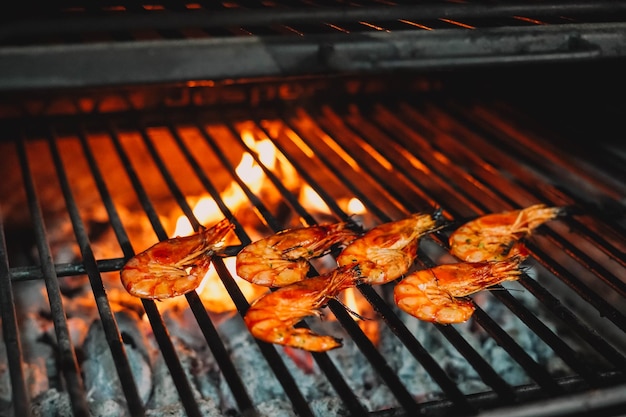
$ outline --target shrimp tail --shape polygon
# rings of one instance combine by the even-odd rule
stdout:
[[[229,232],[235,228],[235,225],[230,220],[225,218],[209,228],[204,226],[200,226],[199,234],[201,234],[205,242],[209,243],[209,249],[210,255],[217,255],[221,254],[224,244],[224,239]]]
[[[343,344],[342,339],[327,335],[320,335],[307,328],[300,328],[290,329],[290,333],[288,337],[284,339],[284,343],[281,344],[313,352],[323,352],[341,347]]]
[[[469,295],[494,285],[507,281],[519,279],[522,273],[521,262],[526,258],[523,256],[515,256],[501,261],[482,262],[471,264],[467,264],[463,263],[459,264],[459,268],[465,267],[469,267],[466,273],[469,279],[459,280],[460,279],[452,280],[446,279],[446,282],[440,282],[450,293],[453,297],[461,297]]]

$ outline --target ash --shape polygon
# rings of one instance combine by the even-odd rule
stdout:
[[[26,378],[35,416],[53,417],[71,415],[71,407],[55,357],[55,338],[43,282],[28,282],[17,286],[16,290]],[[87,289],[83,292],[74,291],[63,297],[71,337],[77,353],[91,413],[95,417],[130,416],[91,292]],[[148,416],[184,416],[185,412],[174,383],[138,301],[107,283],[109,300],[114,306],[115,315],[136,384]],[[202,415],[238,417],[242,415],[191,311],[184,302],[162,310],[162,316]],[[230,312],[218,314],[209,313],[259,416],[295,416],[292,403],[238,313]],[[327,353],[350,388],[368,411],[373,412],[400,407],[395,397],[340,324],[332,319],[332,314],[324,308],[325,317],[307,319],[307,323],[316,331],[342,338],[344,346]],[[433,324],[420,321],[400,311],[389,297],[384,297],[412,334],[466,395],[490,390],[468,362]],[[308,352],[274,346],[314,414],[318,416],[347,415],[348,411],[329,381]],[[420,402],[443,399],[444,395],[437,384],[382,320],[375,318],[379,325],[377,348],[410,393]],[[569,370],[540,339],[487,290],[473,296],[474,301],[535,360],[555,376],[567,375]],[[473,319],[466,323],[454,325],[455,329],[506,382],[514,386],[532,383],[524,371]],[[7,367],[0,364],[0,415],[12,416],[10,382]],[[513,296],[549,324],[535,298],[514,281],[505,284]],[[532,268],[527,272],[538,279],[537,272]],[[0,358],[6,355],[0,343]]]

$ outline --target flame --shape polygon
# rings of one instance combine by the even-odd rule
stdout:
[[[219,313],[235,310],[236,307],[212,264],[197,290],[206,308],[212,312]],[[242,157],[235,170],[237,176],[255,194],[260,192],[266,181],[266,175],[261,167],[249,153],[243,153]],[[270,140],[266,139],[257,141],[249,131],[244,131],[241,136],[245,143],[257,154],[259,159],[266,167],[273,169],[276,164],[276,149]],[[224,218],[222,212],[214,199],[209,196],[203,196],[195,204],[193,208],[193,214],[201,224],[209,226]],[[246,299],[250,302],[267,292],[267,288],[250,283],[238,277],[235,271],[236,257],[224,258],[225,265],[235,280]],[[245,193],[236,181],[232,181],[220,196],[226,206],[234,212],[246,204],[247,200]],[[177,218],[175,230],[172,236],[185,236],[195,233],[188,218],[183,215]]]
[[[235,310],[236,307],[219,276],[212,265],[203,281],[197,290],[205,308],[215,313],[221,313]],[[266,287],[258,286],[240,278],[236,274],[235,270],[236,264],[236,257],[224,258],[224,263],[248,302],[250,303],[270,290]]]
[[[353,316],[361,329],[370,340],[372,343],[377,344],[380,338],[379,325],[376,320],[372,319],[375,314],[372,306],[361,294],[356,288],[351,287],[345,290],[342,295],[342,302],[349,310],[361,317]]]
[[[307,184],[305,184],[301,187],[299,199],[300,203],[307,209],[311,211],[316,211],[320,213],[330,214],[330,209],[324,201],[314,189]]]
[[[364,214],[366,211],[364,204],[358,199],[356,198],[352,198],[348,201],[347,205],[348,213],[360,215],[358,214]]]
[[[209,225],[215,223],[221,219],[221,213],[215,201],[209,197],[203,197],[195,204],[193,211],[194,215],[202,225]],[[185,216],[181,216],[177,219],[175,231],[172,236],[188,236],[194,232],[189,219]]]
[[[255,194],[259,193],[262,188],[266,178],[262,168],[249,153],[244,153],[240,161],[235,170],[236,174],[250,189]],[[215,200],[208,196],[203,196],[198,200],[193,209],[194,215],[201,224],[208,225],[215,223],[220,220],[223,216]],[[271,141],[267,140],[256,141],[250,132],[244,131],[242,135],[243,140],[247,143],[249,147],[257,152],[262,163],[271,169],[275,166],[276,156],[276,150]],[[235,211],[245,204],[246,200],[245,194],[239,185],[234,181],[223,191],[221,197],[225,204],[233,211]],[[171,236],[186,236],[193,233],[193,229],[189,220],[185,216],[181,216],[177,219],[175,230]]]

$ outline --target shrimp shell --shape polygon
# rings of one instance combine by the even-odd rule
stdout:
[[[159,242],[130,259],[124,266],[120,273],[122,284],[129,293],[140,298],[157,299],[163,299],[182,295],[197,288],[209,269],[212,256],[221,251],[224,246],[224,238],[235,226],[225,219],[210,228],[203,228],[197,233],[190,236],[173,238]]]
[[[358,268],[350,268],[338,268],[326,274],[301,281],[285,286],[258,299],[253,303],[244,316],[244,320],[252,335],[263,341],[292,347],[309,351],[321,352],[337,348],[342,345],[340,340],[332,336],[316,334],[308,328],[293,327],[306,316],[321,316],[320,309],[331,299],[335,297],[343,290],[356,284],[359,274]]]
[[[517,280],[522,273],[521,264],[523,257],[518,256],[500,261],[480,262],[473,263],[467,262],[441,265],[430,269],[421,270],[413,273],[404,278],[394,289],[394,298],[397,305],[404,311],[421,320],[443,324],[458,323],[466,321],[471,317],[475,309],[473,302],[469,300],[456,298],[466,296],[507,280]]]
[[[493,260],[502,260],[519,254],[527,256],[527,250],[519,240],[529,235],[539,226],[565,212],[562,207],[548,207],[542,204],[538,204],[523,209],[485,215],[462,225],[450,235],[449,242],[452,254],[463,261],[474,262]]]
[[[236,259],[236,272],[238,276],[254,284],[272,287],[281,287],[305,279],[310,267],[309,260],[327,254],[335,244],[344,246],[356,238],[358,234],[354,229],[354,224],[349,222],[339,222],[334,224],[318,225],[282,231],[268,237],[249,244],[240,251]]]
[[[405,218],[397,221],[386,223],[376,226],[348,245],[336,258],[339,266],[359,265],[362,275],[362,282],[372,284],[383,284],[398,278],[407,272],[413,263],[417,254],[418,242],[419,238],[435,230],[438,225],[437,216],[428,214],[415,213]]]

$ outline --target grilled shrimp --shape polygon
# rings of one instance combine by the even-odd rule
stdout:
[[[177,237],[160,242],[131,258],[124,266],[121,271],[121,281],[126,290],[131,294],[141,298],[160,299],[173,297],[184,294],[197,288],[209,269],[211,257],[223,248],[225,235],[235,227],[225,218],[210,228],[202,228],[199,232],[187,237]]]
[[[394,298],[397,305],[403,310],[421,320],[445,324],[463,322],[469,320],[475,309],[472,300],[456,298],[466,296],[507,280],[517,280],[522,272],[520,265],[523,259],[520,255],[500,261],[468,262],[441,265],[430,269],[422,270],[412,273],[399,282],[394,289]]]
[[[542,204],[537,204],[524,209],[509,211],[482,216],[461,226],[450,235],[449,242],[452,254],[464,261],[473,262],[492,260],[500,260],[520,254],[524,255],[528,254],[520,240],[533,232],[532,231],[544,223],[555,218],[563,212],[563,207],[548,207]]]
[[[293,326],[307,316],[321,316],[320,309],[331,299],[335,297],[343,290],[354,285],[358,279],[359,273],[358,268],[338,268],[326,274],[293,283],[268,294],[256,300],[248,310],[244,317],[245,322],[250,331],[256,338],[268,342],[316,352],[321,352],[340,347],[342,342],[335,337],[317,334],[306,328],[297,328]]]
[[[361,282],[372,284],[383,284],[396,279],[406,273],[413,263],[417,253],[418,239],[422,236],[435,230],[438,222],[435,215],[415,213],[403,219],[378,225],[348,245],[337,257],[337,261],[340,266],[354,265],[358,264],[362,274]]]
[[[327,254],[334,245],[346,245],[358,236],[353,224],[348,222],[339,222],[334,224],[318,225],[283,231],[252,243],[243,248],[236,257],[236,273],[242,278],[255,284],[271,287],[281,287],[305,279],[310,267],[309,260]]]

